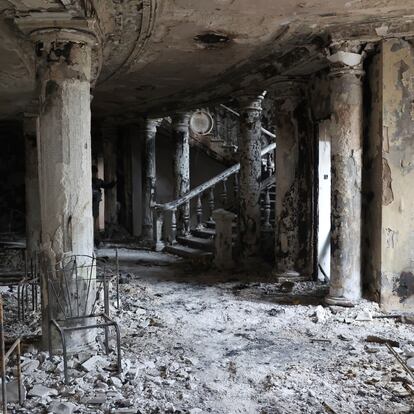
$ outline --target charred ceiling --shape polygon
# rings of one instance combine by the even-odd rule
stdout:
[[[96,85],[93,92],[93,114],[98,117],[117,116],[135,116],[139,113],[161,113],[226,98],[250,88],[269,84],[281,77],[307,76],[326,66],[326,48],[333,42],[352,39],[374,42],[386,37],[408,37],[414,35],[414,7],[402,0],[359,0],[326,2],[321,0],[258,0],[253,8],[249,0],[213,0],[208,2],[153,0],[0,0],[1,65],[0,78],[0,118],[7,118],[22,112],[31,102],[35,91],[34,50],[30,35],[34,31],[47,28],[64,28],[91,32],[95,35]]]

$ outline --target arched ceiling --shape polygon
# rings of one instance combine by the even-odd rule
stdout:
[[[308,74],[325,66],[324,50],[332,40],[357,39],[377,41],[386,36],[412,36],[414,32],[414,3],[403,0],[208,0],[0,0],[0,118],[10,117],[25,110],[35,97],[35,78],[33,48],[27,35],[33,28],[54,26],[71,27],[76,26],[95,31],[100,39],[101,70],[94,89],[93,114],[98,117],[133,117],[143,113],[161,114],[178,109],[183,109],[213,100],[227,98],[236,92],[250,88],[259,88],[271,79],[283,76],[298,76]]]

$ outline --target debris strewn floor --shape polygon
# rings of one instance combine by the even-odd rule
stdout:
[[[324,308],[320,304],[327,288],[309,283],[294,285],[291,292],[265,278],[263,283],[258,275],[248,278],[235,274],[228,282],[228,276],[210,272],[197,272],[190,266],[171,256],[148,252],[120,250],[122,277],[120,310],[112,309],[112,314],[121,325],[123,350],[124,372],[120,375],[113,374],[115,355],[108,358],[103,354],[91,362],[87,353],[74,356],[70,363],[73,382],[71,386],[63,386],[62,359],[47,360],[47,353],[37,352],[33,347],[24,355],[23,370],[28,395],[23,408],[15,412],[45,413],[263,413],[353,413],[413,413],[412,380],[381,341],[388,338],[399,343],[396,349],[405,361],[414,355],[413,325],[402,323],[396,318],[376,318],[382,314],[374,303],[364,302],[354,309]],[[113,250],[100,250],[100,256],[113,258]]]

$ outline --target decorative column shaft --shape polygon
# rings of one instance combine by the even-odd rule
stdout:
[[[331,83],[331,135],[332,139],[331,156],[331,169],[332,173],[331,194],[332,203],[331,222],[331,270],[330,291],[327,303],[347,306],[351,305],[361,297],[361,198],[363,111],[363,96],[362,81],[364,73],[362,69],[362,58],[360,54],[340,51],[329,59],[334,63],[330,73]],[[346,63],[352,62],[353,66]]]
[[[53,277],[64,289],[65,281],[58,278],[63,276],[50,270],[67,255],[94,255],[93,238],[91,160],[91,94],[91,47],[95,37],[76,31],[54,30],[34,32],[33,38],[37,43],[37,77],[40,94],[39,133],[39,166],[41,221],[42,233],[41,240],[43,277],[42,284],[43,336],[47,337],[49,316],[59,319],[62,315],[62,311],[50,292],[50,302],[47,301],[47,278]],[[68,350],[73,351],[86,347],[93,342],[96,334],[94,330],[75,331],[67,336]],[[95,294],[93,282],[88,290],[80,288],[78,292],[74,292],[75,286],[72,282],[69,287],[71,300],[76,296],[80,303],[87,303],[87,309],[91,309]],[[52,344],[55,349],[61,347],[59,337],[52,329]],[[80,270],[77,277],[82,280],[89,276],[88,272]],[[78,261],[89,265],[90,260]]]
[[[41,222],[38,165],[37,131],[38,127],[38,117],[34,115],[24,115],[23,129],[25,144],[25,187],[26,209],[26,230],[27,250],[29,259],[34,260],[37,253],[39,253],[40,247]]]
[[[104,181],[107,183],[117,182],[117,164],[118,130],[116,126],[112,123],[104,123],[102,130],[103,146],[104,168]],[[118,223],[117,186],[115,184],[114,186],[105,190],[105,218],[106,230],[110,235],[113,227]]]
[[[240,153],[240,172],[239,219],[240,247],[240,253],[242,260],[247,262],[256,256],[260,248],[260,226],[261,222],[260,203],[261,161],[261,119],[262,109],[261,104],[263,96],[247,96],[240,99],[240,124],[241,136],[239,149]]]
[[[313,224],[312,195],[313,183],[312,179],[314,167],[313,160],[313,133],[308,114],[308,104],[306,100],[305,83],[299,80],[287,80],[274,85],[274,89],[269,94],[273,97],[275,109],[273,121],[277,129],[276,140],[275,160],[276,170],[275,237],[275,254],[276,272],[280,279],[310,279],[313,270],[312,233]]]
[[[143,230],[142,235],[143,239],[152,243],[154,236],[154,222],[152,205],[155,200],[156,182],[156,137],[157,127],[159,123],[159,120],[151,119],[145,119],[143,131],[144,139],[144,177],[143,200]]]
[[[174,194],[175,198],[178,198],[190,191],[190,158],[189,135],[189,124],[190,114],[186,113],[175,113],[172,118],[172,124],[173,138],[175,143],[174,166],[174,180],[175,184],[174,189]],[[184,204],[178,211],[177,228],[180,235],[188,235],[189,231],[188,224],[189,224],[190,208],[189,202]]]

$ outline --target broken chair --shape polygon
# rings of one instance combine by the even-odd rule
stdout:
[[[120,331],[117,323],[109,317],[109,285],[115,276],[105,264],[98,267],[96,257],[77,255],[64,258],[51,270],[47,280],[48,309],[49,319],[48,323],[49,331],[49,348],[50,356],[53,357],[52,336],[52,328],[56,329],[59,334],[62,346],[65,383],[68,384],[67,345],[67,334],[74,331],[89,330],[100,328],[104,330],[105,336],[105,350],[109,355],[109,328],[114,328],[116,335],[117,361],[117,370],[121,373],[121,362]],[[103,292],[103,307],[101,298]]]

